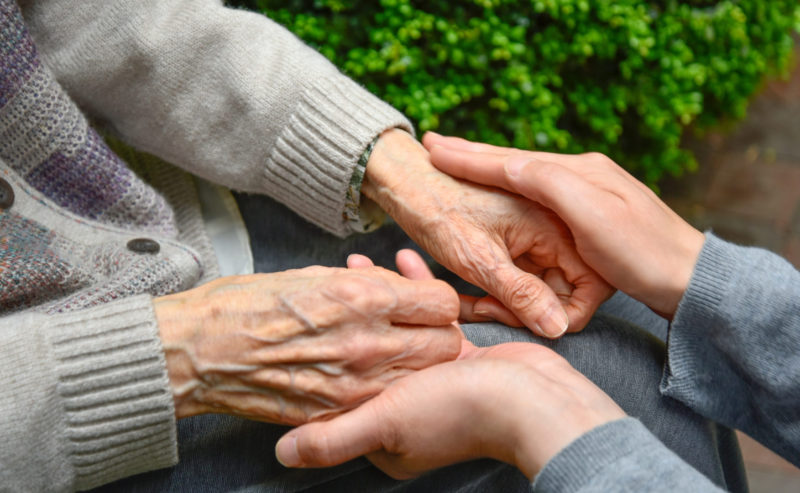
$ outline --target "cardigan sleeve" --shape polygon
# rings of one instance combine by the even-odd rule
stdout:
[[[552,493],[598,493],[611,491],[622,493],[639,493],[673,491],[690,491],[700,493],[722,492],[723,491],[699,472],[683,461],[662,443],[639,421],[629,417],[599,426],[580,437],[552,458],[535,478],[532,486],[533,492]]]
[[[662,393],[679,400],[701,414],[730,427],[742,430],[794,464],[800,467],[800,273],[783,258],[764,250],[733,245],[708,234],[692,277],[669,330],[667,345],[667,362],[661,386]]]
[[[70,491],[88,489],[126,476],[174,465],[177,461],[177,449],[174,404],[169,388],[166,367],[150,296],[143,295],[67,314],[45,315],[31,311],[0,317],[0,409],[0,479],[4,491]]]
[[[279,25],[259,14],[224,7],[220,0],[89,0],[78,2],[63,0],[22,0],[24,16],[44,60],[70,95],[87,111],[130,144],[211,181],[236,190],[270,195],[307,219],[341,237],[355,229],[348,220],[347,194],[359,158],[372,140],[384,130],[397,127],[413,131],[404,116],[343,75],[323,57]]]

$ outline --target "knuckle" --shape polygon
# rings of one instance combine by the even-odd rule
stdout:
[[[397,301],[392,290],[387,287],[384,281],[378,278],[366,276],[359,274],[352,274],[338,277],[331,288],[332,295],[343,304],[365,314],[370,314],[385,310]]]
[[[523,312],[536,305],[541,299],[543,295],[543,290],[540,285],[522,277],[518,277],[504,287],[505,291],[505,298],[509,304],[508,308],[515,312]]]
[[[585,161],[594,166],[603,166],[607,167],[614,164],[612,160],[608,157],[602,153],[593,151],[581,155],[585,160]]]

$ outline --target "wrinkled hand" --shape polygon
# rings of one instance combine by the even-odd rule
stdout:
[[[413,281],[378,267],[355,270],[318,267],[283,272],[223,278],[186,292],[155,299],[154,306],[167,359],[168,371],[178,418],[205,413],[224,413],[284,424],[297,424],[333,415],[354,407],[383,390],[389,383],[418,369],[455,358],[459,354],[462,336],[453,324],[458,314],[458,299],[452,288],[439,280]]]
[[[335,465],[365,454],[373,464],[397,480],[413,477],[425,471],[474,458],[490,457],[515,465],[531,479],[553,457],[575,439],[599,425],[624,417],[624,412],[603,392],[550,349],[531,343],[509,343],[488,348],[477,349],[464,358],[431,367],[398,380],[378,396],[355,409],[330,421],[307,424],[289,432],[276,445],[277,458],[284,464],[293,467],[321,467]]]
[[[288,433],[276,444],[276,455],[283,464],[292,467],[322,467],[336,465],[364,454],[374,464],[395,479],[410,478],[428,470],[475,458],[490,457],[516,465],[531,479],[557,453],[582,434],[601,424],[623,417],[624,413],[611,399],[552,350],[535,344],[511,343],[480,349],[465,341],[459,361],[436,365],[396,381],[381,394],[358,408],[330,421],[307,424]],[[413,250],[401,250],[397,255],[397,266],[401,273],[412,279],[433,279],[432,275],[422,259]],[[369,268],[373,262],[361,255],[351,255],[348,259],[349,268]]]
[[[433,163],[440,169],[456,177],[518,193],[554,211],[569,227],[581,257],[608,282],[668,318],[672,317],[687,286],[704,241],[704,236],[678,216],[649,189],[608,158],[600,154],[569,155],[524,151],[468,142],[462,139],[428,134],[422,140],[430,152]]]
[[[478,301],[472,306],[476,315],[488,315],[510,325],[524,324],[540,335],[558,338],[568,327],[572,332],[582,329],[594,311],[612,292],[610,287],[582,261],[564,224],[550,211],[528,200],[502,192],[456,180],[438,171],[430,164],[428,153],[404,131],[392,130],[383,134],[369,159],[362,192],[385,209],[407,233],[439,262],[466,280],[484,289],[492,296]]]

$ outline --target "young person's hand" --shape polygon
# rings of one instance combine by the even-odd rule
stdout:
[[[517,193],[541,204],[556,213],[568,226],[580,256],[610,284],[644,303],[661,315],[671,319],[688,284],[695,264],[704,243],[704,236],[678,216],[649,189],[608,158],[600,154],[566,155],[518,150],[474,143],[462,139],[427,133],[422,141],[430,152],[433,164],[443,171],[459,178]]]
[[[567,330],[576,331],[583,328],[599,305],[612,294],[612,289],[580,258],[567,228],[552,212],[524,198],[455,179],[439,171],[430,164],[428,152],[407,133],[398,129],[383,133],[376,145],[367,164],[362,192],[381,206],[415,241],[438,261],[464,279],[484,289],[491,297],[473,302],[473,315],[488,315],[510,325],[525,325],[542,337],[558,337]]]
[[[277,458],[285,465],[292,467],[321,467],[332,466],[363,455],[379,468],[396,479],[410,478],[428,470],[476,458],[490,457],[515,465],[529,478],[533,478],[547,462],[578,437],[596,427],[626,416],[613,400],[553,351],[543,346],[527,343],[510,343],[486,348],[474,348],[458,360],[430,367],[396,381],[383,392],[354,410],[328,421],[309,423],[287,433],[276,445]]]

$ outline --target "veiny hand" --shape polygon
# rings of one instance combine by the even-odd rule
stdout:
[[[595,427],[624,416],[624,412],[605,394],[552,350],[535,344],[511,343],[485,348],[477,348],[465,340],[459,360],[430,367],[396,381],[382,393],[358,408],[330,421],[304,425],[286,434],[276,445],[276,455],[283,464],[292,467],[323,467],[336,465],[364,454],[379,468],[396,479],[410,478],[428,470],[475,458],[490,457],[516,465],[531,479],[554,456],[576,438]],[[398,270],[410,279],[425,280],[434,278],[423,259],[413,250],[400,250],[397,255]],[[347,266],[354,269],[369,268],[374,264],[364,255],[350,255]]]
[[[608,158],[600,154],[569,155],[524,151],[469,142],[465,140],[428,133],[423,140],[435,166],[453,176],[518,193],[554,211],[568,226],[581,257],[610,284],[646,304],[656,312],[668,318],[673,316],[687,286],[704,241],[704,236],[672,211],[649,189]]]
[[[492,296],[475,302],[472,315],[490,316],[510,325],[524,324],[540,335],[558,338],[568,327],[572,332],[582,329],[598,306],[612,293],[611,288],[579,257],[567,228],[551,211],[519,196],[456,180],[436,170],[430,163],[427,151],[405,132],[394,130],[383,133],[368,162],[362,192],[385,209],[407,233],[439,262],[466,280],[484,289]]]
[[[354,410],[328,421],[307,424],[287,433],[276,445],[277,458],[289,467],[320,467],[336,465],[364,454],[379,468],[396,479],[405,479],[435,468],[475,458],[490,457],[515,465],[530,479],[553,457],[575,439],[597,426],[624,417],[624,412],[603,392],[550,349],[531,343],[510,343],[487,348],[477,349],[465,358],[431,367],[398,380],[377,396]]]
[[[389,383],[418,369],[458,357],[463,337],[454,324],[460,307],[454,290],[445,283],[436,280],[414,281],[377,267],[356,270],[316,267],[283,272],[222,278],[194,289],[154,300],[154,306],[167,359],[168,371],[178,418],[205,413],[224,413],[284,424],[298,424],[327,417],[354,407],[382,391]]]

